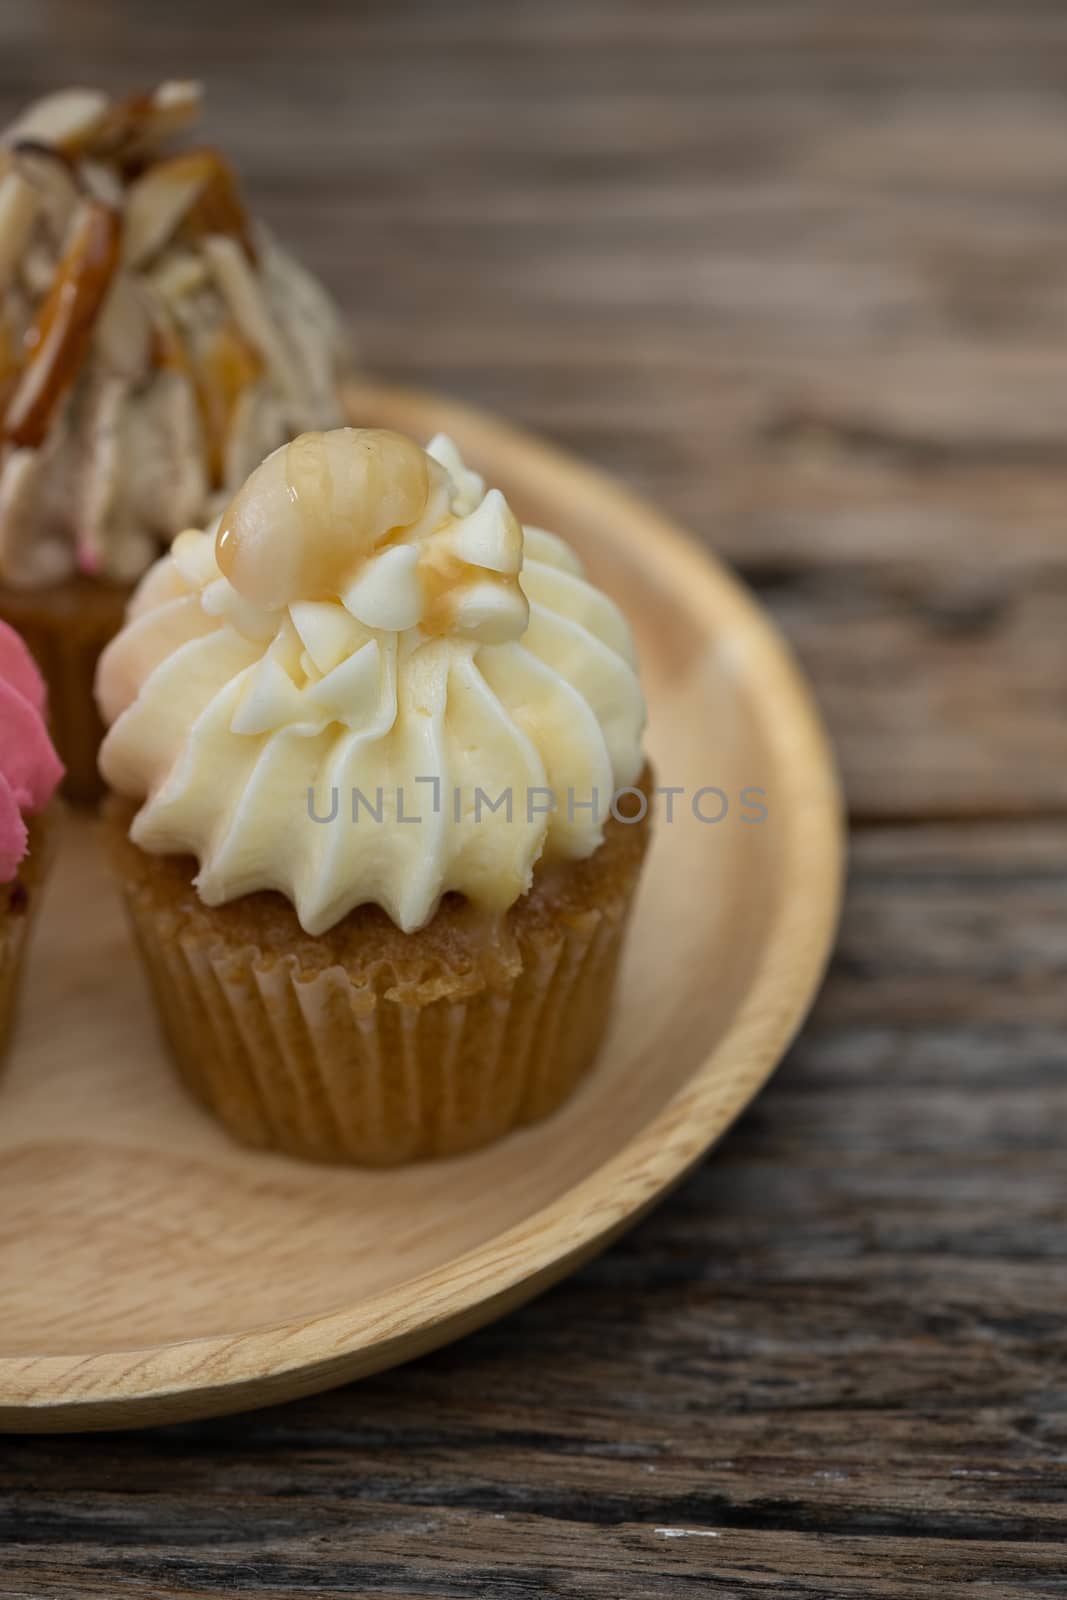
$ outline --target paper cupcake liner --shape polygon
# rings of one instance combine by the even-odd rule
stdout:
[[[67,772],[62,792],[77,803],[88,804],[98,800],[104,789],[97,773],[97,752],[104,732],[92,694],[98,655],[121,626],[130,588],[79,578],[43,590],[26,592],[0,587],[0,619],[11,624],[24,638],[45,679],[48,691],[49,729]]]
[[[318,938],[303,933],[291,904],[279,893],[261,891],[209,908],[197,896],[192,858],[148,855],[128,838],[135,803],[114,796],[103,809],[104,831],[165,1034],[182,1077],[195,1096],[243,1143],[312,1159],[384,1166],[475,1149],[557,1109],[592,1064],[606,1024],[622,942],[650,833],[647,802],[608,820],[600,849],[583,861],[547,863],[535,872],[532,888],[506,912],[491,918],[458,895],[447,895],[426,928],[404,935],[377,906],[359,906]],[[648,768],[641,779],[647,798],[653,781]]]
[[[255,948],[230,949],[187,934],[174,939],[170,917],[132,897],[129,909],[164,1028],[181,1074],[194,1095],[242,1142],[312,1159],[382,1166],[470,1150],[557,1109],[592,1063],[605,1026],[624,928],[624,917],[591,913],[565,929],[532,942],[511,985],[455,1000],[439,998],[421,1005],[369,994],[337,966],[308,977],[294,958],[271,959]]]

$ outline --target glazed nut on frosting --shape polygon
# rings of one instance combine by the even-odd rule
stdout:
[[[306,932],[322,933],[358,904],[377,903],[406,932],[425,925],[449,890],[493,910],[504,910],[529,888],[536,860],[587,858],[600,844],[613,793],[639,775],[644,711],[629,628],[614,603],[588,582],[568,545],[548,532],[520,526],[503,496],[466,468],[451,442],[439,436],[425,450],[392,431],[341,429],[299,437],[260,464],[208,532],[185,531],[139,585],[123,629],[101,659],[96,696],[108,731],[100,770],[114,789],[143,802],[130,833],[148,852],[192,854],[199,862],[196,890],[209,906],[264,888],[288,895]],[[374,824],[352,822],[348,801],[357,790],[378,811]],[[334,825],[323,825],[335,795],[344,797]]]

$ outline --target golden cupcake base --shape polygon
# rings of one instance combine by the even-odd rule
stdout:
[[[203,907],[191,886],[196,865],[186,858],[147,856],[126,838],[133,807],[112,801],[105,824],[126,907],[174,1059],[189,1090],[243,1143],[313,1160],[383,1166],[470,1151],[551,1113],[565,1100],[592,1064],[606,1024],[623,936],[649,834],[648,807],[643,820],[609,820],[604,843],[589,861],[557,864],[537,874],[531,892],[501,917],[487,918],[458,896],[448,895],[426,929],[402,935],[378,907],[360,907],[318,940],[305,935],[283,896],[262,892],[217,908]]]

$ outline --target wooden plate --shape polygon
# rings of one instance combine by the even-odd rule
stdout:
[[[820,978],[837,916],[842,850],[839,797],[831,758],[808,693],[780,639],[743,589],[656,511],[605,477],[500,423],[438,398],[368,386],[351,393],[353,420],[396,426],[422,438],[443,427],[525,518],[566,534],[635,623],[650,706],[650,747],[661,783],[680,787],[669,823],[662,800],[609,1042],[584,1089],[558,1116],[477,1155],[388,1173],[322,1168],[237,1149],[181,1091],[166,1066],[147,996],[89,820],[66,825],[30,960],[21,1019],[0,1097],[0,1425],[16,1431],[118,1427],[238,1410],[325,1388],[409,1358],[489,1321],[561,1277],[630,1224],[695,1163],[765,1082],[803,1016]],[[746,820],[761,797],[767,820]]]

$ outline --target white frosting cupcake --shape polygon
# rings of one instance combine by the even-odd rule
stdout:
[[[289,898],[306,933],[321,934],[358,905],[376,903],[407,933],[425,925],[449,890],[493,911],[504,911],[529,889],[536,861],[584,859],[599,848],[614,791],[632,784],[641,771],[644,712],[630,630],[614,603],[585,580],[573,551],[552,534],[520,526],[502,495],[465,469],[450,441],[437,438],[426,450],[391,432],[346,429],[303,436],[266,459],[227,509],[216,532],[185,532],[140,584],[126,626],[102,657],[96,692],[108,733],[101,752],[101,772],[114,790],[142,801],[130,837],[147,852],[193,854],[200,865],[195,888],[206,906],[270,888]]]

